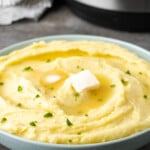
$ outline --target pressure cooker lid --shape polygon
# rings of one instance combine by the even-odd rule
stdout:
[[[106,27],[108,27],[121,30],[134,31],[150,31],[150,21],[149,23],[150,17],[150,0],[66,0],[69,5],[74,13],[86,20],[99,25]]]

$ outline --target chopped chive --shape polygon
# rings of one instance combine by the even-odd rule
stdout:
[[[146,99],[148,98],[148,95],[145,95],[143,96],[145,100]]]
[[[3,123],[7,121],[7,119],[8,118],[4,117],[1,119],[1,123]]]
[[[52,61],[49,59],[46,60],[47,63]]]
[[[75,67],[78,69],[81,67],[78,65]]]
[[[53,117],[53,114],[49,112],[43,115],[45,116],[42,116],[46,118]]]
[[[78,132],[77,135],[81,135],[81,132]]]
[[[80,93],[77,92],[73,95],[75,96],[75,100],[77,100],[78,97],[79,99]]]
[[[23,104],[19,103],[18,102],[17,107],[22,107],[22,105]]]
[[[66,123],[68,126],[72,126],[73,124],[67,117],[66,122]]]
[[[82,72],[84,69],[84,68],[78,65],[77,64],[76,68],[81,70]]]
[[[85,114],[86,117],[88,117],[88,114]]]
[[[3,86],[4,84],[4,82],[0,82],[0,86]]]
[[[127,74],[131,75],[131,74],[130,70],[127,70],[126,73]]]
[[[124,86],[128,85],[128,81],[127,81],[123,79],[121,81],[123,85],[126,85]]]
[[[35,97],[35,99],[40,97],[40,95],[38,93]]]
[[[32,71],[34,69],[30,66],[28,66],[24,68],[24,71]]]
[[[71,143],[72,143],[72,139],[69,139],[68,142]]]
[[[54,87],[50,87],[47,89],[51,90],[54,90]]]
[[[19,85],[18,88],[18,92],[22,92],[23,90],[22,86]]]
[[[35,127],[37,122],[38,121],[33,121],[29,123],[30,125]]]
[[[114,84],[111,84],[110,87],[113,88],[117,85]]]
[[[140,72],[139,71],[139,75],[142,75],[144,73]]]

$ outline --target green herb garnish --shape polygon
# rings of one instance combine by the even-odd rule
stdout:
[[[140,72],[139,71],[139,75],[142,75],[144,73]]]
[[[80,66],[78,65],[75,67],[78,69],[80,69]]]
[[[117,85],[114,84],[111,84],[110,87],[113,88]]]
[[[78,65],[77,64],[76,68],[81,70],[82,72],[84,69],[84,68]]]
[[[17,107],[22,107],[22,105],[23,104],[19,103],[18,102]]]
[[[24,71],[32,71],[34,69],[30,66],[28,66],[24,68]]]
[[[72,126],[73,124],[67,117],[66,122],[66,123],[68,126]]]
[[[45,116],[42,117],[48,118],[53,117],[53,114],[49,112],[43,115]]]
[[[131,74],[130,70],[127,70],[126,73],[127,74],[131,75]]]
[[[88,114],[85,114],[86,117],[88,117]]]
[[[4,82],[0,82],[0,86],[3,86],[4,84]]]
[[[51,90],[54,90],[54,87],[50,87],[47,89]]]
[[[124,86],[128,85],[128,81],[127,81],[123,79],[121,81]]]
[[[22,92],[23,90],[22,86],[19,85],[18,88],[18,92]]]
[[[79,132],[78,131],[77,135],[81,135],[83,133]]]
[[[1,119],[1,123],[3,123],[7,121],[7,119],[8,118],[4,117]]]
[[[29,123],[31,126],[35,127],[37,123],[37,121],[33,121]]]
[[[40,97],[40,95],[38,93],[35,97],[35,99]]]
[[[47,64],[48,63],[52,61],[49,59],[46,60]]]
[[[72,143],[72,140],[70,139],[67,141],[70,143]]]
[[[81,93],[76,92],[74,95],[75,96],[75,100],[77,100],[79,98],[80,94]]]
[[[143,97],[145,98],[143,99],[147,99],[148,97],[149,96],[145,94]]]

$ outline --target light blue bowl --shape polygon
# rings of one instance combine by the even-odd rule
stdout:
[[[9,148],[12,150],[134,150],[150,142],[150,129],[147,129],[147,130],[134,134],[125,138],[103,143],[91,144],[72,145],[64,144],[51,144],[34,141],[33,141],[13,135],[6,132],[0,130],[0,143]],[[144,59],[150,62],[150,52],[142,48],[132,44],[118,40],[97,36],[76,35],[61,35],[59,36],[51,36],[39,38],[19,43],[8,47],[0,51],[0,55],[5,55],[9,53],[14,50],[19,49],[28,45],[34,42],[40,41],[65,40],[73,41],[76,40],[84,40],[97,41],[101,41],[113,43],[120,45],[122,47],[126,48],[130,51],[137,54],[138,55]]]

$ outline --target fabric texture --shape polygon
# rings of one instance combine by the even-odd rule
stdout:
[[[53,0],[0,0],[0,25],[8,25],[13,23],[14,22],[18,20],[25,19],[23,18],[38,20],[41,15],[43,14],[46,9],[51,7],[52,5]]]

